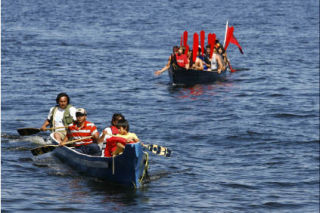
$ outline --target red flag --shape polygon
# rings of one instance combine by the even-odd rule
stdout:
[[[199,35],[196,33],[194,33],[193,38],[193,62],[195,62],[197,55],[198,48],[199,44]]]
[[[243,53],[242,49],[241,47],[237,40],[233,34],[234,28],[233,26],[229,27],[228,27],[226,35],[225,45],[224,49],[227,50],[227,48],[230,42],[236,45],[236,47],[237,45],[240,51],[242,55]]]
[[[205,32],[203,30],[200,32],[200,36],[201,48],[201,54],[203,57],[204,53],[204,49],[205,37]]]

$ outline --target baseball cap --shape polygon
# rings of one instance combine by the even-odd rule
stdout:
[[[83,108],[78,108],[76,111],[76,115],[79,115],[77,114],[82,115],[87,115],[87,113],[85,109]]]

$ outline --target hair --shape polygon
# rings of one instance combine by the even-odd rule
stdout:
[[[67,97],[67,104],[71,103],[70,102],[70,97],[65,93],[59,93],[56,98],[56,103],[59,104],[59,101],[61,97]]]
[[[125,120],[125,117],[120,113],[114,113],[112,117],[111,124],[112,126],[113,124],[113,122],[121,120]]]
[[[179,49],[179,47],[178,46],[174,46],[173,49],[173,53],[177,52]]]
[[[121,126],[122,127],[128,132],[129,132],[129,124],[127,120],[123,119],[121,119],[121,121],[120,119],[116,125],[116,126],[119,130]]]

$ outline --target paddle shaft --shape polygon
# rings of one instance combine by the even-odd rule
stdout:
[[[68,128],[68,126],[65,126],[61,127],[57,127],[47,128],[43,131],[52,130],[59,129]]]
[[[32,154],[34,155],[38,155],[47,153],[52,151],[56,148],[61,146],[61,147],[66,145],[74,143],[80,141],[87,139],[89,139],[93,137],[91,136],[87,136],[89,137],[85,137],[78,139],[72,140],[67,142],[63,145],[48,145],[35,148],[31,150]]]
[[[154,154],[161,155],[161,156],[170,157],[171,153],[171,150],[165,147],[154,144],[151,145],[142,143],[143,142],[140,142],[142,146],[150,151]],[[120,148],[124,148],[124,147],[121,143],[117,143],[117,146]],[[108,135],[113,137],[117,137],[117,136],[112,134],[106,133]]]

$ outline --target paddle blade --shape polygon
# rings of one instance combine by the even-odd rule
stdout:
[[[153,144],[151,145],[144,145],[148,150],[155,154],[167,157],[170,157],[171,155],[171,150],[165,147],[164,147],[157,145]]]
[[[46,146],[38,147],[31,150],[32,154],[35,156],[47,153],[52,151],[58,147],[57,145],[48,145]]]
[[[19,128],[21,129],[17,129],[18,133],[22,136],[32,135],[40,132],[40,129],[36,128]]]
[[[186,31],[184,31],[183,36],[183,46],[185,46],[186,48],[187,44],[188,36],[188,32]]]
[[[193,62],[195,62],[197,55],[199,43],[199,35],[196,33],[194,33],[193,40]]]
[[[205,32],[202,30],[200,33],[200,37],[201,51],[201,55],[203,56],[204,55],[204,51],[205,37]]]

